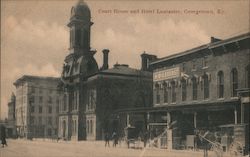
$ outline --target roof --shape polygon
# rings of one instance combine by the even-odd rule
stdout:
[[[115,64],[114,67],[109,69],[98,72],[101,74],[119,75],[135,76],[143,76],[148,77],[146,76],[151,77],[152,75],[152,73],[147,71],[138,70],[138,69],[131,68],[127,65],[123,64],[119,65],[121,64]]]
[[[60,77],[51,77],[39,76],[27,75],[23,75],[21,78],[17,79],[14,83],[15,86],[22,82],[34,80],[41,80],[56,81],[60,81]]]
[[[181,57],[198,52],[199,51],[207,49],[211,49],[222,46],[226,44],[232,43],[235,42],[246,39],[250,37],[250,32],[243,34],[227,39],[223,40],[218,40],[214,42],[202,45],[185,51],[164,57],[154,61],[150,63],[151,65],[156,64],[161,62],[170,60],[176,58]]]

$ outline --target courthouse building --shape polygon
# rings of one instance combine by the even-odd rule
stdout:
[[[57,137],[58,115],[60,95],[60,91],[56,90],[59,83],[60,78],[50,77],[44,77],[24,75],[24,76],[16,80],[14,84],[16,87],[16,104],[15,111],[17,134],[19,137],[30,138],[48,138]]]
[[[249,33],[222,40],[211,37],[211,43],[204,45],[156,60],[150,63],[150,66],[153,70],[153,104],[155,109],[162,111],[162,115],[168,115],[169,121],[174,122],[173,139],[173,143],[176,147],[181,145],[186,139],[186,135],[194,135],[194,131],[199,129],[214,131],[220,127],[230,124],[249,124],[249,106],[250,70],[250,53],[249,49],[250,38],[250,34]],[[249,130],[246,130],[246,136],[249,135]],[[159,111],[157,115],[161,115]]]
[[[124,128],[126,123],[126,118],[113,114],[113,111],[118,109],[142,107],[152,105],[152,73],[147,71],[143,71],[131,68],[127,65],[123,64],[115,64],[113,68],[109,68],[108,61],[109,49],[103,49],[103,65],[99,68],[94,57],[96,51],[90,49],[90,36],[91,26],[92,26],[90,9],[85,2],[79,1],[71,10],[71,16],[68,26],[70,30],[70,42],[69,55],[66,56],[61,78],[60,88],[65,92],[60,106],[59,121],[59,136],[64,139],[69,140],[98,140],[103,139],[104,133],[108,132],[111,134],[113,131],[120,132],[119,129]],[[142,57],[144,62],[154,59],[155,56],[144,54]],[[139,120],[138,125],[142,126],[143,122]],[[148,67],[144,66],[144,70]]]

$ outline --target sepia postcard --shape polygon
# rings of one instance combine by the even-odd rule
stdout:
[[[249,0],[104,0],[1,0],[1,62],[0,144],[0,157],[238,157],[249,156],[250,67],[250,30]]]

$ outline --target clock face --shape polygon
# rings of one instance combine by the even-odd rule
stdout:
[[[72,7],[71,12],[71,17],[75,15],[75,9],[76,8]]]

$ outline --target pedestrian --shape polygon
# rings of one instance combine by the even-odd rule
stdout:
[[[6,147],[7,146],[6,135],[5,131],[5,127],[3,125],[1,128],[1,143],[3,148],[5,144]]]
[[[116,146],[118,143],[118,137],[116,132],[113,132],[112,136],[113,142],[113,147],[117,147]]]
[[[108,146],[109,147],[110,146],[109,143],[109,137],[110,139],[109,134],[107,131],[105,134],[105,147]]]

